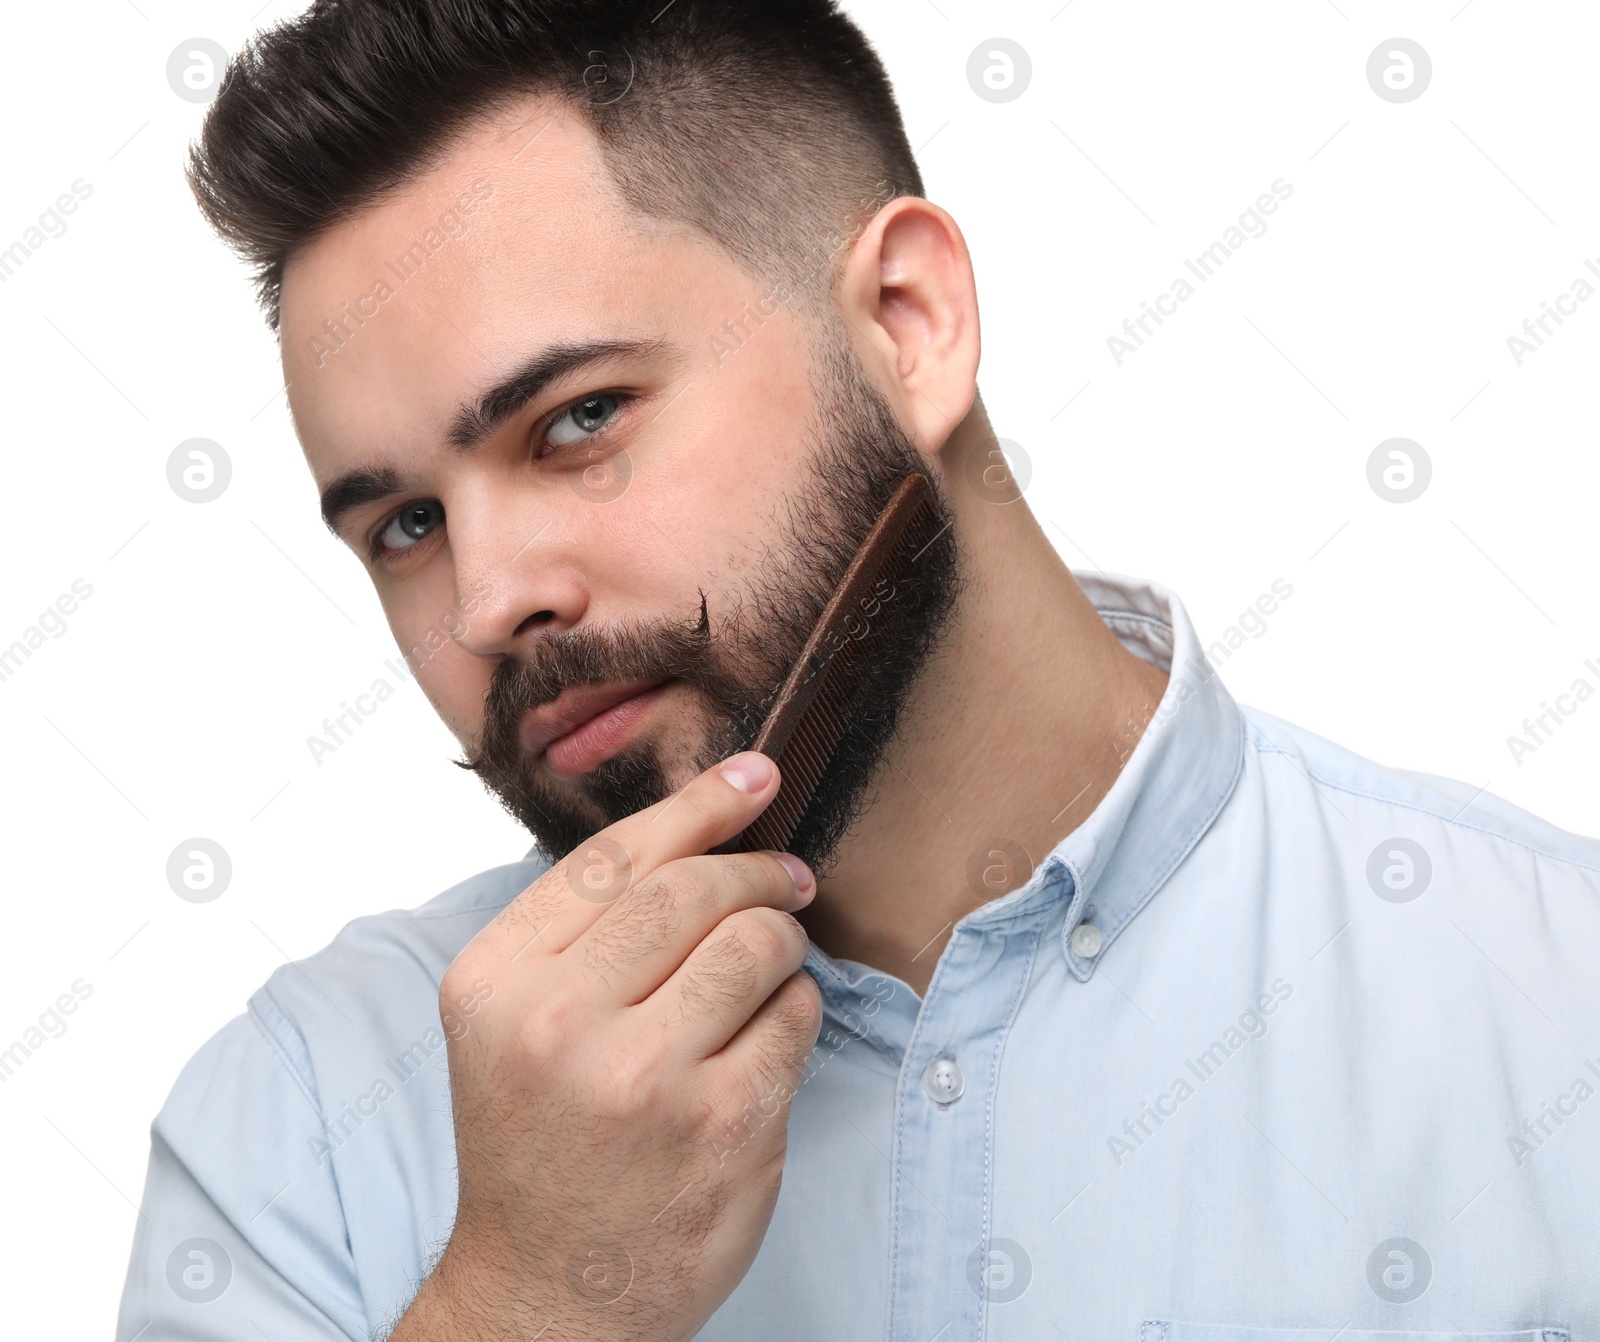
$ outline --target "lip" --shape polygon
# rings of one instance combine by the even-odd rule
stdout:
[[[579,776],[619,747],[628,728],[650,705],[644,702],[636,706],[631,701],[659,697],[652,693],[667,685],[668,678],[603,685],[577,687],[564,691],[556,700],[526,714],[520,725],[520,741],[529,754],[545,756],[547,765],[559,776]],[[581,768],[559,767],[548,758],[553,745],[563,757],[600,755]],[[575,758],[563,758],[561,764],[569,766],[577,762]]]

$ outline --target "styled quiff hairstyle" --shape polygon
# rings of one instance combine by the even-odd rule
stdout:
[[[688,224],[759,280],[789,285],[805,309],[818,310],[836,281],[835,259],[818,241],[848,236],[890,198],[925,194],[888,78],[863,34],[832,0],[317,0],[305,14],[256,34],[231,61],[185,166],[189,183],[209,223],[251,267],[257,296],[272,329],[278,331],[285,261],[335,223],[424,175],[469,124],[536,95],[555,95],[588,117],[620,195],[643,216]]]

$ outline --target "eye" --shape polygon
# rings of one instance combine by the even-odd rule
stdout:
[[[379,556],[410,548],[425,539],[444,523],[444,507],[438,500],[421,500],[406,505],[381,529],[374,542],[374,554]]]
[[[597,432],[611,419],[622,403],[624,397],[613,393],[602,393],[586,397],[563,410],[550,422],[544,440],[553,448],[565,447]]]

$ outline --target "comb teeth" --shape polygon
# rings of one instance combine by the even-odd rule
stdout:
[[[775,760],[781,772],[781,785],[772,802],[742,833],[713,852],[739,852],[788,847],[826,770],[849,726],[843,714],[844,690],[853,671],[883,649],[883,627],[875,605],[904,597],[897,590],[923,549],[935,538],[932,489],[924,475],[915,472],[902,481],[847,568],[789,674],[751,747]]]

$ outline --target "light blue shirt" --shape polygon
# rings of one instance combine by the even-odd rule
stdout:
[[[752,1269],[699,1335],[710,1342],[866,1339],[1014,1342],[1404,1342],[1444,1336],[1554,1342],[1600,1334],[1600,847],[1460,783],[1382,767],[1264,713],[1239,709],[1206,659],[1181,604],[1156,584],[1076,575],[1123,644],[1172,675],[1156,714],[1104,801],[1019,887],[957,921],[927,991],[812,947],[806,967],[821,985],[828,1019],[793,1103],[781,1198]],[[458,949],[547,865],[535,857],[472,878],[419,908],[356,919],[321,953],[279,971],[185,1067],[159,1117],[117,1338],[363,1339],[400,1315],[450,1232],[456,1201],[455,1156],[436,984]]]

